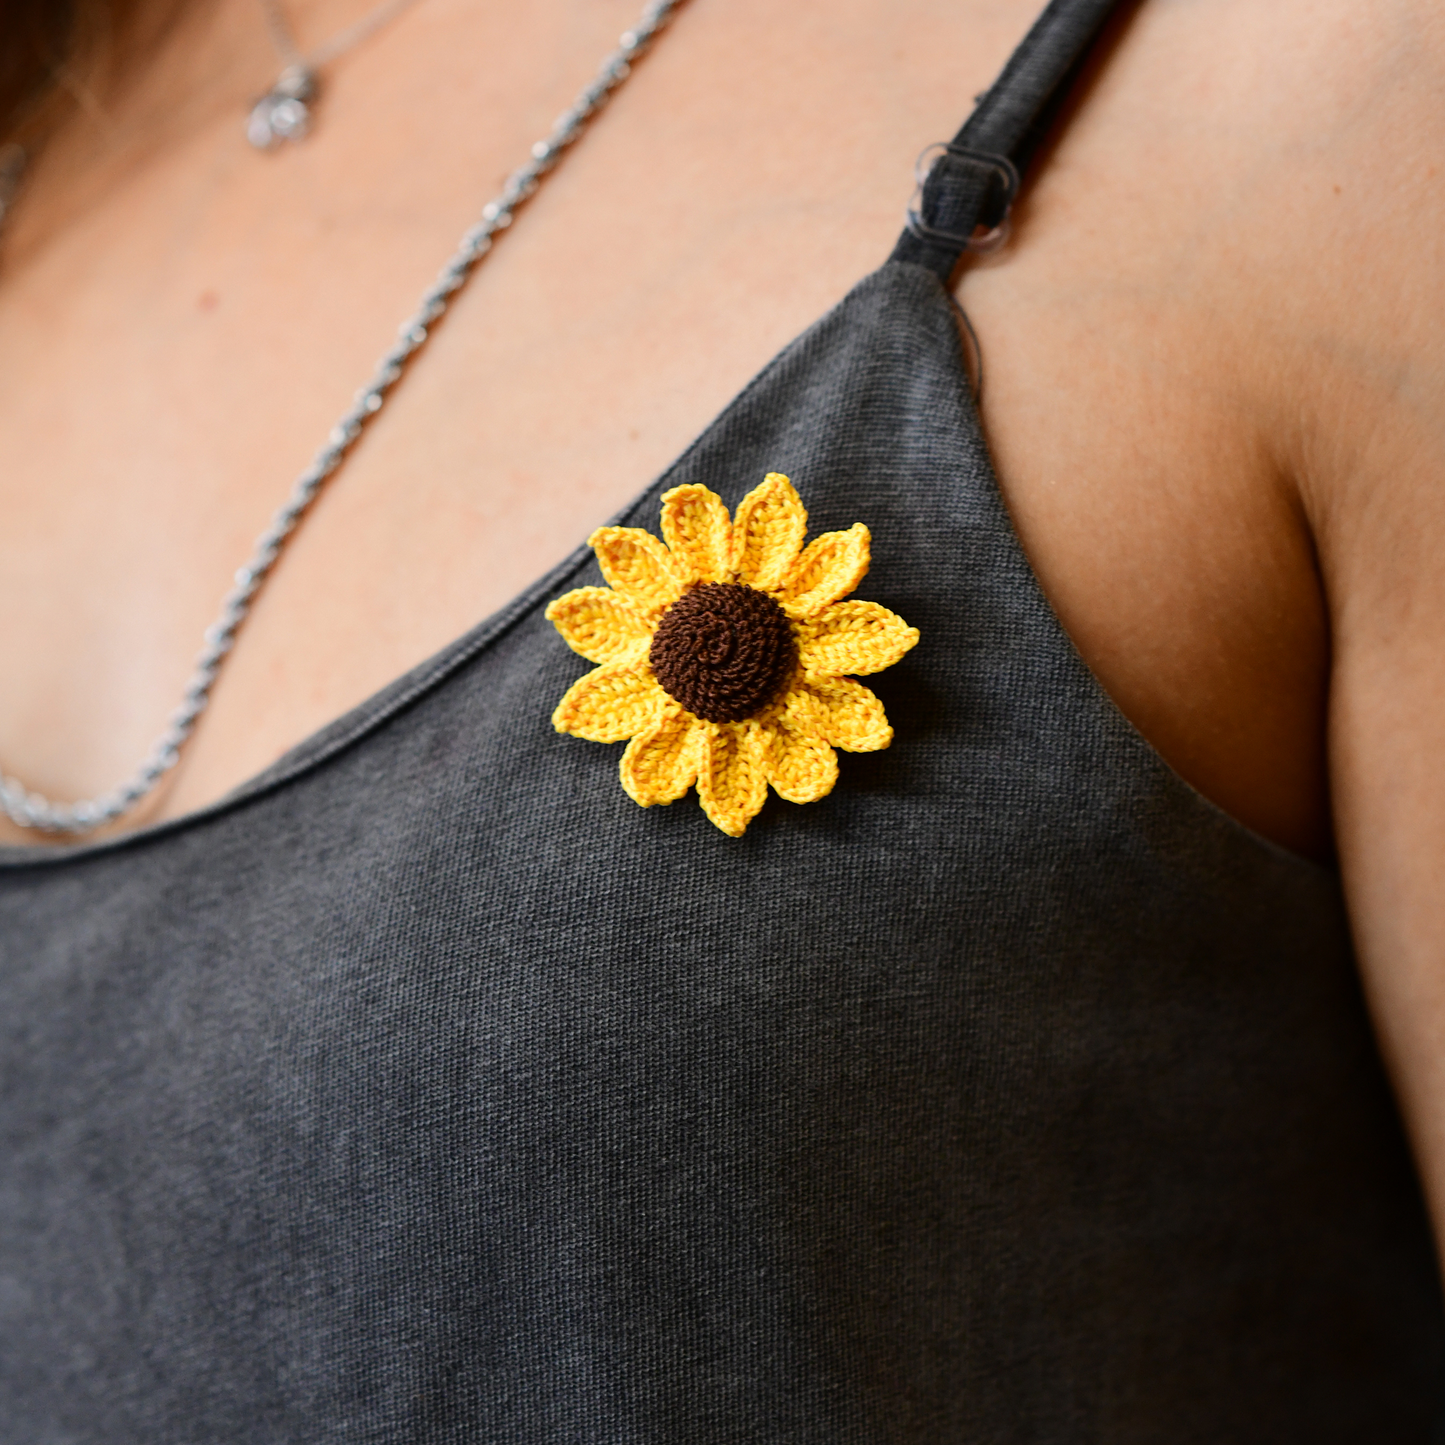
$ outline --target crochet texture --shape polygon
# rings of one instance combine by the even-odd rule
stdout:
[[[895,664],[918,641],[919,631],[877,603],[846,599],[868,570],[870,537],[865,525],[820,535],[805,547],[807,513],[788,477],[772,472],[740,503],[734,521],[718,496],[700,484],[677,487],[662,496],[661,527],[665,543],[638,528],[603,527],[589,538],[609,587],[578,588],[553,602],[546,613],[571,648],[598,666],[570,687],[552,715],[557,731],[600,742],[630,741],[620,763],[621,786],[641,806],[671,803],[695,785],[706,816],[727,835],[740,837],[764,803],[769,785],[785,800],[807,804],[828,795],[839,776],[835,748],[859,753],[887,748],[893,735],[880,701],[853,676],[875,673]]]

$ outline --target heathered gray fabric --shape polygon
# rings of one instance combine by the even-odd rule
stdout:
[[[618,787],[619,749],[554,734],[549,711],[585,667],[541,616],[548,599],[600,576],[581,555],[492,621],[203,815],[67,856],[12,849],[0,870],[0,1436],[19,1445],[200,1445],[204,1442],[494,1442],[516,1445],[824,1444],[1424,1442],[1441,1373],[1441,1303],[1416,1185],[1362,1011],[1336,878],[1256,838],[1190,791],[1118,715],[1051,616],[1010,528],[971,409],[948,299],[931,271],[895,262],[872,276],[765,371],[626,517],[654,531],[663,488],[700,480],[733,504],[770,469],[794,478],[818,531],[866,522],[875,562],[861,590],[922,628],[921,645],[875,682],[898,732],[891,751],[845,758],[833,796],[806,808],[771,800],[742,841],[718,833],[693,799],[642,811]]]

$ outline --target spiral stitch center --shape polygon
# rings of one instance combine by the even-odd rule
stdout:
[[[797,647],[787,615],[769,594],[738,583],[704,583],[686,593],[668,609],[657,626],[648,657],[658,684],[694,716],[716,723],[741,721],[757,712],[777,695],[796,667]]]

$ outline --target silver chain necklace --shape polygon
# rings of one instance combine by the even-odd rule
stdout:
[[[417,0],[384,0],[375,9],[335,35],[307,55],[300,51],[280,0],[259,0],[271,39],[284,67],[271,89],[252,105],[245,134],[255,148],[268,151],[288,141],[299,142],[309,132],[312,114],[320,94],[319,69],[361,43],[412,5]]]
[[[53,802],[0,771],[0,810],[21,828],[82,835],[122,816],[149,794],[177,761],[182,748],[208,704],[218,673],[264,582],[274,568],[288,537],[296,528],[323,486],[356,444],[367,424],[382,408],[418,349],[493,243],[494,236],[512,223],[515,214],[630,73],[631,64],[667,24],[684,0],[650,0],[635,28],[624,33],[594,79],[556,121],[546,138],[535,143],[526,162],[511,174],[500,193],[482,208],[480,221],[469,229],[416,310],[399,328],[398,336],[305,471],[296,480],[289,498],[257,541],[249,561],[238,570],[216,621],[204,632],[204,644],[179,706],[141,765],[129,779],[97,797],[69,804]]]

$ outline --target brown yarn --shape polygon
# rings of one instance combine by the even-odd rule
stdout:
[[[787,615],[771,596],[756,589],[736,583],[706,583],[692,588],[668,609],[657,626],[648,657],[658,684],[694,716],[716,723],[740,721],[754,714],[775,698],[796,667],[797,647]]]

